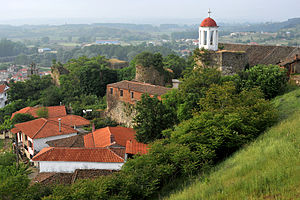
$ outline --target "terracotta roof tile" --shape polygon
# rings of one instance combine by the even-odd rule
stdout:
[[[75,133],[77,133],[78,132],[74,129],[70,127],[63,124],[61,126],[61,130],[59,133],[59,123],[58,121],[48,120],[44,118],[41,118],[22,123],[17,124],[14,126],[26,135],[33,139],[44,138],[52,136],[63,135]],[[11,129],[14,130],[16,129]]]
[[[125,148],[127,140],[133,140],[135,137],[135,133],[134,129],[130,128],[122,127],[106,127],[96,130],[95,132],[88,134],[84,136],[84,142],[86,147],[105,147],[110,146],[116,144]]]
[[[160,86],[144,83],[132,81],[123,80],[125,81],[123,81],[107,85],[107,87],[111,87],[123,89],[130,90],[143,93],[147,93],[151,95],[156,95],[160,96],[164,94],[168,91],[172,89]]]
[[[76,115],[66,115],[66,116],[50,118],[48,119],[56,121],[60,118],[61,119],[61,123],[72,127],[75,125],[77,127],[85,126],[90,125],[90,121],[80,116]]]
[[[84,142],[83,135],[77,135],[73,136],[65,138],[54,140],[53,140],[46,142],[50,147],[84,147]]]
[[[124,159],[119,156],[111,150],[108,148],[75,148],[53,147],[48,147],[50,148],[45,148],[32,158],[33,161],[59,161],[80,162],[95,162],[116,163],[123,163]]]
[[[3,93],[4,92],[6,87],[8,87],[4,84],[1,84],[0,87],[0,93]]]
[[[142,154],[147,154],[148,150],[148,145],[141,143],[138,142],[134,140],[128,140],[126,144],[126,154],[139,154],[144,155]]]
[[[48,108],[48,118],[52,118],[65,116],[67,115],[66,111],[65,106],[51,106],[46,108]],[[38,116],[36,112],[42,107],[26,107],[14,113],[13,113],[11,118],[13,118],[15,114],[19,113],[28,114],[32,115],[32,116],[37,118]]]

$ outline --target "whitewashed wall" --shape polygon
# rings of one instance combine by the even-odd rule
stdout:
[[[45,143],[52,140],[53,140],[65,138],[77,135],[77,133],[71,133],[73,134],[68,134],[64,135],[54,136],[45,138],[33,139],[33,144],[34,150],[38,152],[42,150],[44,148],[48,147],[50,146]]]
[[[39,161],[39,168],[40,172],[55,172],[68,173],[72,173],[77,169],[97,169],[116,170],[120,170],[122,166],[125,163],[109,163],[89,162],[74,162],[54,161]]]

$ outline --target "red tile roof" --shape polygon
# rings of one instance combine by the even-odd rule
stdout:
[[[65,116],[67,115],[66,111],[65,106],[51,106],[46,108],[48,108],[48,118],[52,118]],[[38,116],[36,112],[42,107],[26,107],[22,109],[14,113],[13,113],[11,118],[13,118],[15,114],[19,113],[28,114],[32,115],[32,116],[37,118]]]
[[[146,144],[140,143],[134,140],[128,140],[126,144],[126,154],[139,154],[144,155],[142,154],[147,154],[148,150],[148,148]]]
[[[64,135],[75,133],[77,133],[78,132],[74,129],[66,125],[62,124],[61,127],[61,132],[59,132],[59,122],[57,121],[49,120],[44,118],[40,118],[34,120],[22,123],[16,124],[14,129],[11,130],[13,131],[17,130],[15,128],[19,129],[21,132],[33,139],[44,138],[53,136]]]
[[[111,87],[123,89],[130,90],[143,93],[147,93],[152,95],[156,95],[160,96],[164,94],[168,91],[172,89],[160,86],[154,85],[147,83],[138,82],[134,81],[129,81],[125,80],[119,82],[107,85],[107,87]]]
[[[134,129],[130,128],[122,127],[107,127],[96,130],[95,132],[85,135],[84,138],[85,147],[105,147],[113,145],[118,145],[123,147],[127,146],[126,145],[127,140],[133,140],[135,137],[135,133]]]
[[[1,84],[0,87],[0,93],[1,93],[5,92],[5,88],[8,87],[4,84]]]
[[[61,123],[62,123],[66,125],[74,127],[72,126],[76,125],[74,126],[78,127],[90,125],[90,121],[80,116],[76,115],[66,115],[66,116],[50,118],[48,119],[56,121],[60,118],[61,119]]]
[[[124,159],[119,156],[110,149],[108,148],[75,148],[53,147],[48,147],[40,151],[37,155],[32,158],[33,161],[59,161],[80,162],[95,162],[116,163],[123,163]]]
[[[216,20],[211,19],[213,18],[207,17],[209,18],[205,18],[202,22],[200,26],[203,27],[217,27],[217,25],[215,21]]]

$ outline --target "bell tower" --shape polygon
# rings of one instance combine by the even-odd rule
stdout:
[[[208,11],[208,17],[204,19],[199,27],[199,49],[203,48],[209,50],[217,51],[218,49],[218,27],[215,21],[210,17],[211,13],[210,8]]]

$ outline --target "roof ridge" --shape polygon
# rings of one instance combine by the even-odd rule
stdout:
[[[37,132],[33,135],[32,139],[34,139],[35,136],[40,132],[43,127],[47,124],[48,120],[44,118],[38,118],[44,120],[44,123]]]
[[[121,157],[108,147],[107,148],[108,150],[118,157],[122,160],[124,161],[125,159]],[[126,149],[125,150],[126,152]]]

